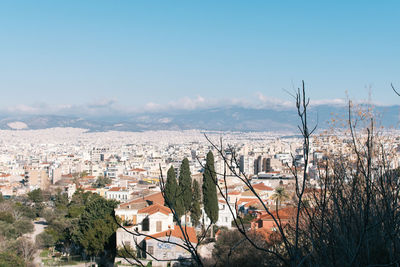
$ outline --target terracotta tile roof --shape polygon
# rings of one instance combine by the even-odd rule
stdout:
[[[109,191],[119,191],[122,189],[119,187],[113,187],[108,190]]]
[[[237,202],[238,206],[239,204],[251,202],[255,200],[259,200],[255,198],[241,198],[240,199],[239,198]]]
[[[147,170],[139,168],[133,168],[135,169],[131,169],[130,171],[139,172],[144,172]]]
[[[268,186],[267,186],[263,183],[260,183],[253,185],[253,188],[258,190],[267,191],[274,191],[274,189]]]
[[[128,207],[129,205],[134,203],[145,202],[150,203],[148,202],[156,203],[162,205],[164,205],[164,197],[163,197],[161,192],[159,192],[157,193],[151,194],[146,196],[135,199],[126,203],[120,205],[121,208]]]
[[[148,240],[152,237],[155,238],[167,237],[172,236],[178,238],[179,238],[183,241],[185,240],[181,228],[178,227],[180,226],[175,226],[174,229],[154,234],[149,237],[144,238],[147,240]],[[190,227],[186,227],[186,229],[183,225],[183,230],[186,234],[187,232],[187,237],[191,243],[198,243],[197,237],[194,228]]]
[[[172,211],[167,207],[160,205],[156,203],[157,204],[154,204],[139,210],[138,213],[142,213],[151,215],[152,214],[159,212],[164,213],[162,214],[168,215],[172,213]]]
[[[278,214],[281,220],[288,220],[292,218],[296,215],[296,208],[292,207],[285,207],[283,208],[282,208],[277,211],[276,210],[272,211],[271,212],[276,219]],[[272,215],[266,214],[262,214],[259,219],[256,220],[262,219],[260,220],[273,220],[271,216]]]
[[[109,191],[122,191],[126,190],[126,187],[113,187],[108,190]]]

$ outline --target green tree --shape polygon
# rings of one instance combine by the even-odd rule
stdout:
[[[217,194],[216,187],[216,174],[214,164],[214,159],[213,152],[209,151],[206,158],[206,162],[203,175],[203,183],[202,187],[204,208],[205,212],[213,225],[215,223],[218,221],[218,211],[219,211]]]
[[[28,233],[33,232],[34,228],[34,226],[32,222],[28,219],[23,218],[15,222],[13,225],[15,229],[18,236],[22,236],[24,234]]]
[[[39,188],[40,189],[36,189],[28,193],[28,196],[29,200],[30,200],[35,203],[39,203],[43,202],[44,199],[42,190]]]
[[[165,186],[165,198],[166,206],[170,206],[175,212],[179,220],[184,213],[184,207],[182,202],[182,198],[180,196],[181,193],[179,188],[178,185],[176,177],[174,168],[171,166],[167,173],[167,180]]]
[[[54,202],[56,209],[62,210],[66,210],[69,203],[68,196],[68,195],[64,193],[64,194],[59,191],[55,197]]]
[[[0,252],[0,266],[3,267],[7,267],[11,266],[16,267],[22,267],[26,266],[25,261],[19,256],[13,252],[10,251]]]
[[[178,185],[176,179],[174,168],[172,166],[168,169],[167,176],[167,180],[165,186],[164,195],[165,193],[165,199],[166,205],[168,204],[173,207],[174,205],[176,193],[178,189]]]
[[[102,188],[106,186],[106,185],[111,183],[112,181],[111,179],[107,177],[99,176],[96,180],[96,181],[92,186],[96,188]]]
[[[10,212],[5,211],[1,211],[0,214],[0,221],[3,221],[10,224],[14,223],[15,220],[13,216]]]
[[[198,225],[202,214],[200,206],[201,200],[201,195],[199,183],[198,184],[197,180],[194,180],[192,185],[193,187],[193,192],[191,204],[191,220],[193,224],[193,225],[197,226]]]
[[[78,221],[71,229],[72,240],[86,251],[87,254],[95,256],[107,250],[115,249],[114,240],[115,236],[115,232],[118,227],[113,217],[113,212],[117,205],[116,201],[107,200],[96,194],[91,194],[88,199],[88,202],[80,216]]]
[[[36,245],[40,248],[47,248],[51,247],[55,245],[56,241],[54,238],[54,236],[50,233],[46,231],[43,232],[36,236],[36,240],[35,241]]]
[[[14,206],[16,211],[22,213],[22,215],[30,219],[35,219],[36,217],[36,209],[27,205],[24,205],[19,202],[18,202],[14,204]]]
[[[184,158],[180,167],[179,180],[179,187],[181,192],[180,197],[184,207],[184,211],[185,213],[190,211],[192,199],[192,181],[190,169],[189,164],[188,158]]]

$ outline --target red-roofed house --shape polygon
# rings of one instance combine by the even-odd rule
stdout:
[[[258,214],[257,218],[252,221],[251,225],[254,230],[260,229],[262,228],[263,229],[267,232],[272,232],[277,231],[277,226],[272,216],[264,211],[262,214]],[[273,210],[273,212],[271,208],[271,214],[278,220],[279,217],[281,227],[283,227],[290,222],[291,219],[295,218],[296,214],[296,208],[292,207],[288,206],[290,207],[285,207],[278,210],[279,211]]]
[[[161,204],[159,205],[164,205],[164,197],[163,197],[161,192],[157,192],[149,195],[134,199],[128,202],[121,204],[121,208],[127,207],[132,204],[143,202],[145,202],[149,205],[156,203]]]
[[[128,225],[124,228],[119,228],[116,233],[117,239],[117,247],[121,248],[129,246],[136,250],[139,258],[146,258],[152,260],[154,265],[154,259],[150,258],[143,250],[161,260],[173,260],[182,257],[187,258],[192,256],[187,251],[176,245],[162,242],[155,240],[154,238],[161,240],[169,240],[178,244],[184,244],[184,236],[179,226],[174,225],[172,212],[168,207],[164,206],[161,193],[157,193],[151,195],[133,200],[119,205],[115,211],[115,215],[121,218],[123,222]],[[194,228],[190,227],[186,227],[187,236],[193,245],[197,244],[196,234]],[[127,231],[136,232],[146,235],[133,235]],[[124,259],[119,258],[115,260],[122,261]],[[163,261],[157,264],[167,263]]]
[[[150,235],[165,231],[169,229],[173,228],[173,215],[170,209],[166,207],[156,203],[148,206],[146,202],[139,203],[133,203],[128,206],[121,207],[121,205],[115,210],[115,214],[128,224],[127,228],[131,231],[137,231],[146,235]],[[135,244],[133,235],[121,228],[117,230],[117,247],[123,247],[123,244],[131,246]],[[138,244],[145,238],[140,236],[136,240]]]

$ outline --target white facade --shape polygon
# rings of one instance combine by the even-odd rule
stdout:
[[[230,211],[227,203],[223,200],[219,200],[218,204],[219,206],[218,221],[214,224],[220,227],[227,227],[228,229],[232,228],[232,222],[236,217],[237,216],[234,217]],[[205,226],[209,225],[210,224],[210,220],[206,214],[203,208],[202,209],[202,217],[201,221],[202,223],[204,219]],[[232,203],[229,204],[232,208],[233,213],[236,215],[234,208],[236,206]]]

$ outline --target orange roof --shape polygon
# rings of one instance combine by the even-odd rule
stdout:
[[[159,212],[160,212],[167,215],[171,214],[173,212],[167,207],[163,206],[156,203],[157,204],[154,204],[139,210],[138,213],[153,214]]]
[[[252,188],[264,191],[273,191],[274,189],[268,186],[267,186],[263,183],[259,183],[252,186],[254,187]]]
[[[12,176],[9,174],[1,174],[0,176],[1,178],[6,177]]]
[[[123,187],[113,187],[108,190],[109,191],[119,191],[124,190],[127,188]]]
[[[107,191],[120,191],[121,188],[119,187],[114,187],[112,188],[111,188]]]
[[[294,217],[296,213],[296,208],[292,207],[285,207],[278,210],[279,211],[274,210],[272,211],[271,209],[271,213],[276,219],[277,217],[278,214],[281,220],[289,220],[289,219]],[[265,220],[273,220],[271,216],[268,213],[261,215],[262,216],[258,219]]]
[[[181,228],[179,226],[175,226],[174,229],[154,234],[149,237],[144,238],[147,240],[154,238],[168,237],[172,236],[178,238],[179,238],[184,241],[185,240],[184,236],[182,232],[186,233],[186,236],[191,243],[198,243],[196,233],[193,227],[188,227],[182,226],[182,231]]]
[[[232,191],[227,193],[229,194],[227,195],[239,195],[242,193],[238,191]]]
[[[240,204],[254,201],[255,200],[259,200],[256,198],[240,198],[239,200],[238,198],[237,204]]]
[[[128,207],[130,204],[142,202],[149,202],[156,203],[162,205],[164,205],[164,198],[161,192],[159,192],[153,194],[138,198],[128,202],[120,205],[121,208],[126,207]]]

